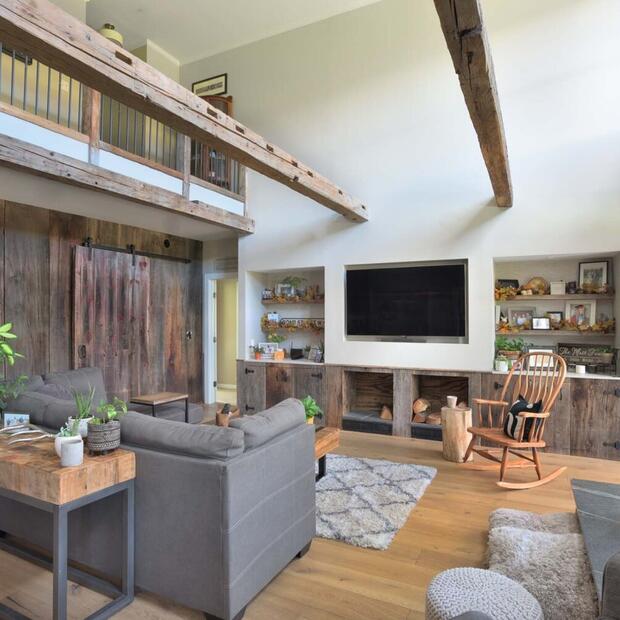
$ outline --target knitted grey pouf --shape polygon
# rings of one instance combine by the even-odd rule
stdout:
[[[436,576],[428,587],[426,599],[426,620],[449,620],[469,611],[483,612],[495,620],[543,620],[543,613],[540,605],[536,599],[518,583],[503,575],[487,570],[472,568],[454,568],[443,572]]]

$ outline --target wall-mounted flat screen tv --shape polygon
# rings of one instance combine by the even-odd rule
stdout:
[[[436,263],[418,263],[372,266],[351,266],[346,269],[346,333],[348,339],[395,341],[406,340],[428,342],[467,342],[467,260]]]

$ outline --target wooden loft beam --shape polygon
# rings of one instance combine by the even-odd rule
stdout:
[[[0,134],[0,165],[20,170],[68,184],[106,193],[138,203],[156,207],[191,217],[201,221],[224,227],[242,234],[254,233],[254,220],[204,203],[191,202],[181,195],[108,170],[95,165],[62,155],[14,138]]]
[[[177,83],[103,37],[86,25],[46,0],[0,0],[0,40],[30,55],[80,81],[84,84],[146,114],[186,135],[213,146],[250,168],[281,183],[356,222],[366,221],[368,217],[366,207],[324,177],[299,162],[290,155],[251,130],[216,109]]]
[[[439,19],[472,122],[477,133],[482,153],[489,174],[498,207],[511,207],[513,200],[507,148],[490,47],[488,42],[479,0],[434,0]]]

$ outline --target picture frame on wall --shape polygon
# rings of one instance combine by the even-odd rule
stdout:
[[[604,289],[609,283],[609,261],[605,260],[599,261],[579,262],[579,271],[578,284],[579,288],[587,292],[595,292]]]
[[[588,325],[593,326],[596,322],[596,300],[589,301],[578,301],[580,302],[567,301],[565,311],[566,320],[578,327],[584,325]]]
[[[496,288],[510,288],[519,289],[519,280],[515,279],[496,279]]]
[[[214,76],[192,83],[192,92],[196,95],[201,97],[208,96],[221,96],[227,94],[228,78],[227,72],[219,75]]]
[[[30,423],[30,418],[29,414],[23,413],[10,413],[8,412],[3,414],[2,418],[3,422],[3,428],[7,428],[13,426],[28,424]]]
[[[531,306],[526,308],[509,308],[508,313],[508,319],[510,324],[525,329],[531,329],[534,316],[537,310]]]
[[[550,320],[551,323],[558,323],[558,324],[562,322],[564,318],[564,312],[562,311],[551,311],[546,313],[546,315]]]

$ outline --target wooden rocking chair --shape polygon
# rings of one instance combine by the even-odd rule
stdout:
[[[525,489],[540,486],[555,479],[567,469],[563,466],[544,476],[543,474],[538,450],[547,447],[543,437],[546,421],[560,392],[566,376],[566,364],[563,358],[556,354],[532,352],[521,356],[514,364],[504,384],[499,400],[474,399],[474,403],[478,406],[479,426],[467,428],[473,436],[466,453],[464,467],[479,470],[499,469],[498,486],[509,489]],[[517,440],[510,437],[503,431],[504,420],[511,405],[520,395],[530,403],[542,401],[541,413],[525,411],[518,414],[523,419]],[[524,483],[504,482],[505,470],[517,467],[535,467],[538,480]],[[466,463],[473,451],[494,463]],[[497,448],[478,447],[474,446],[479,439],[501,448],[501,459]],[[522,454],[522,450],[531,450],[532,456]],[[518,456],[519,460],[509,460],[509,455]],[[534,420],[529,424],[525,424],[528,419]]]

